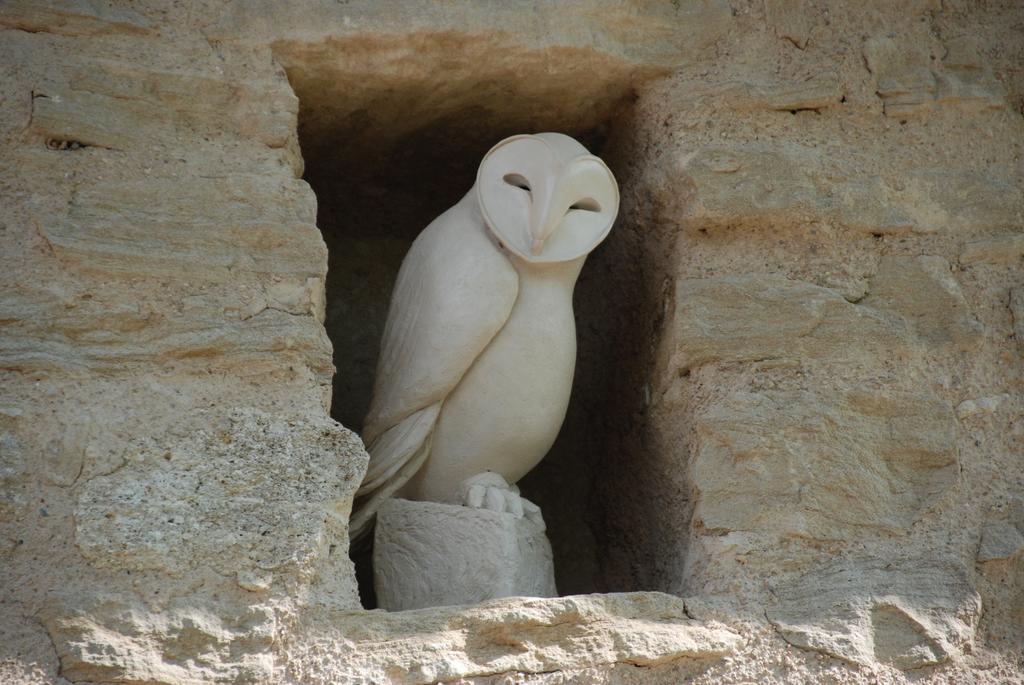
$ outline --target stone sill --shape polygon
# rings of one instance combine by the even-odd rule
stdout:
[[[324,682],[363,682],[425,683],[492,676],[510,672],[532,674],[595,668],[606,669],[622,664],[644,667],[660,666],[679,660],[712,660],[732,653],[743,643],[741,636],[719,624],[694,620],[686,615],[683,599],[657,592],[580,595],[547,599],[518,597],[494,600],[471,606],[451,606],[401,612],[369,611],[333,612],[305,621],[308,628],[289,649],[289,667],[301,682],[311,677]]]

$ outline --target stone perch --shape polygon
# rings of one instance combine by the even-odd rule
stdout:
[[[375,588],[380,607],[389,611],[409,610],[435,606],[473,604],[492,599],[516,596],[553,597],[557,595],[553,573],[552,553],[543,526],[528,518],[508,513],[441,503],[389,499],[378,512],[373,559]]]

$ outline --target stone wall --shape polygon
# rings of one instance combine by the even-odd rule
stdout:
[[[716,58],[687,66],[642,93],[630,125],[611,146],[629,168],[627,201],[615,253],[603,258],[622,283],[644,288],[646,309],[621,300],[621,313],[637,312],[613,343],[633,362],[607,393],[620,408],[622,444],[604,453],[597,505],[608,552],[607,581],[702,598],[694,616],[744,615],[767,622],[786,643],[842,661],[846,676],[941,666],[925,673],[996,669],[995,680],[1018,678],[1024,607],[1020,604],[1021,548],[1017,534],[1021,494],[1022,410],[1018,291],[1024,278],[1021,76],[1021,8],[910,2],[896,11],[879,4],[767,3],[734,4],[736,30],[716,44]],[[1001,551],[987,557],[988,539]]]
[[[1017,2],[714,0],[579,4],[304,2],[189,3],[15,2],[0,5],[0,279],[0,681],[7,682],[642,682],[1020,682],[1024,632],[1024,322],[1024,12]],[[482,151],[509,132],[558,129],[579,136],[607,159],[623,187],[621,221],[588,263],[577,292],[581,358],[570,415],[554,452],[523,485],[547,513],[562,590],[627,592],[390,614],[362,611],[347,550],[347,515],[366,460],[356,430],[391,277],[410,236],[467,189]]]

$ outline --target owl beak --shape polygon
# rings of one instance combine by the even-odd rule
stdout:
[[[530,249],[531,256],[539,256],[542,251],[547,240],[557,227],[557,221],[547,221],[542,224],[542,228],[539,234],[534,234]]]
[[[531,234],[532,240],[530,250],[532,256],[539,256],[546,242],[558,227],[565,212],[566,202],[564,197],[565,191],[561,185],[557,183],[539,193],[536,188],[534,194],[531,221],[532,226]]]

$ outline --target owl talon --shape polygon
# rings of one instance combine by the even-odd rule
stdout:
[[[459,489],[460,497],[466,507],[511,513],[517,518],[525,517],[543,528],[545,527],[538,507],[521,496],[518,486],[508,484],[501,475],[491,472],[486,472],[465,480]]]
[[[510,490],[507,494],[505,500],[506,510],[519,518],[523,517],[524,513],[523,501],[519,494]]]
[[[485,487],[481,485],[475,485],[470,487],[465,498],[465,505],[472,508],[483,508],[486,491]]]
[[[509,491],[503,491],[495,487],[487,487],[484,499],[484,504],[483,508],[497,512],[502,512],[506,510],[506,499],[503,494]]]
[[[542,516],[541,509],[535,504],[524,498],[521,498],[521,502],[524,512],[524,517],[540,527],[542,530],[546,530],[546,525]]]

